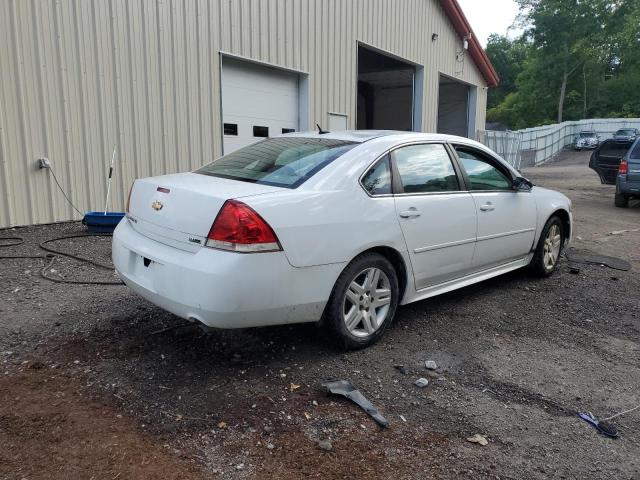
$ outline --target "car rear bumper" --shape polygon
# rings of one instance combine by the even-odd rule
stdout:
[[[116,270],[123,281],[139,295],[162,308],[183,318],[216,328],[237,328],[319,321],[335,281],[345,265],[335,264],[304,268],[291,267],[283,252],[244,254],[202,247],[194,253],[164,244],[140,234],[132,227],[127,219],[122,220],[113,234],[112,256]]]
[[[630,180],[625,176],[618,175],[616,181],[616,193],[625,195],[634,196],[640,196],[640,180]]]

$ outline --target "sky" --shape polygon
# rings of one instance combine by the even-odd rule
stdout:
[[[492,33],[507,34],[507,30],[513,22],[518,12],[517,4],[512,0],[458,0],[473,30],[483,47],[486,47],[487,38]],[[517,30],[512,30],[508,32],[511,38],[516,34],[521,33]]]

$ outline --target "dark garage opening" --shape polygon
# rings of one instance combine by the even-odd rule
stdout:
[[[471,90],[468,84],[463,83],[442,75],[440,75],[439,84],[438,115],[437,133],[456,135],[464,137],[469,136],[470,131],[469,124],[470,112],[469,107]]]
[[[357,129],[380,129],[403,130],[409,131],[413,129],[414,99],[414,79],[416,71],[413,65],[359,45],[358,51]]]

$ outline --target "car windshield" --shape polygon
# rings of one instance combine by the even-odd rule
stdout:
[[[580,132],[580,138],[589,138],[594,137],[596,136],[594,132]]]
[[[266,140],[247,146],[222,157],[194,172],[196,173],[254,183],[270,185],[288,188],[296,188],[334,160],[355,147],[359,143],[332,139],[320,138],[290,137],[279,137]]]
[[[633,129],[622,129],[617,131],[617,135],[626,135],[624,136],[633,135],[635,133]]]

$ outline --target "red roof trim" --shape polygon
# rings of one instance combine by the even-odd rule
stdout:
[[[484,50],[478,41],[472,29],[457,0],[439,0],[441,5],[458,34],[462,37],[469,36],[469,51],[472,58],[487,82],[488,86],[494,87],[498,85],[499,81],[499,77]]]

